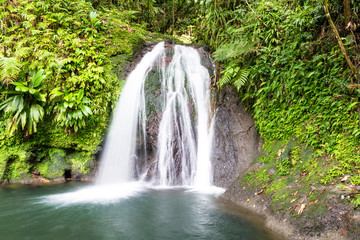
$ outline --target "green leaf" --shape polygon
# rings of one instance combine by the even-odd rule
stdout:
[[[17,91],[25,93],[29,92],[29,88],[25,86],[18,86],[14,89]]]
[[[35,74],[32,78],[33,86],[33,88],[38,88],[41,84],[44,79],[45,79],[44,70],[42,69],[40,70],[36,73]]]
[[[41,106],[37,104],[33,104],[32,106],[31,104],[30,111],[30,115],[32,119],[33,120],[35,121],[33,122],[38,122],[42,119],[44,114],[44,110]]]
[[[24,129],[26,125],[26,121],[27,123],[26,119],[27,115],[25,110],[20,116],[20,118],[22,130],[24,130]]]
[[[14,112],[15,113],[18,109],[23,107],[24,100],[22,96],[18,95],[16,96],[15,96],[12,102],[11,108],[13,113]]]
[[[46,102],[46,98],[47,94],[45,93],[36,91],[33,95],[35,98],[36,99],[39,101],[44,102]]]
[[[34,95],[35,94],[39,92],[37,90],[32,88],[33,89],[29,89],[30,94]]]
[[[355,102],[353,103],[348,106],[347,111],[351,110],[352,108],[358,104],[358,102]]]
[[[84,96],[84,89],[81,89],[78,93],[77,98],[77,102],[80,103]]]
[[[57,88],[53,89],[50,93],[50,100],[52,100],[57,97],[62,96],[63,94],[60,90],[60,88]]]
[[[91,13],[90,11],[90,16],[89,14],[91,22],[93,22],[97,20],[96,18],[97,16],[97,12],[96,11],[92,11]]]
[[[9,97],[11,98],[6,99],[1,103],[0,104],[0,111],[6,108],[10,105],[11,105],[12,100],[13,102],[14,97]]]
[[[81,105],[81,110],[85,116],[88,116],[93,114],[91,108],[85,105]]]

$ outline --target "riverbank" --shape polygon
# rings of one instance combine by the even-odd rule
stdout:
[[[359,239],[360,212],[354,209],[353,205],[341,197],[335,186],[316,188],[312,189],[310,194],[318,192],[320,194],[314,202],[309,202],[310,196],[307,198],[301,197],[301,201],[292,201],[289,207],[285,210],[275,209],[274,201],[274,194],[267,194],[265,189],[250,184],[243,180],[245,173],[251,172],[255,168],[260,167],[256,163],[234,182],[219,199],[226,201],[230,201],[246,211],[249,214],[257,214],[263,216],[265,227],[274,232],[283,236],[287,239],[302,240],[321,240],[325,239],[330,240],[354,240]],[[298,199],[296,189],[293,192],[293,199]],[[292,189],[292,185],[284,188]],[[278,203],[283,205],[285,201]]]

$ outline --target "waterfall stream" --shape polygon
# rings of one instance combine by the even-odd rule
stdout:
[[[210,77],[208,69],[201,64],[202,60],[197,49],[176,45],[167,47],[163,41],[145,55],[128,77],[124,86],[112,118],[111,123],[100,161],[100,167],[95,185],[85,187],[73,192],[50,195],[45,198],[45,202],[63,205],[86,203],[105,204],[134,196],[149,189],[179,186],[192,191],[217,195],[223,193],[224,189],[212,186],[212,168],[210,158],[214,120],[209,117],[209,83]]]
[[[209,121],[209,72],[201,63],[201,58],[197,50],[191,47],[177,45],[169,48],[163,42],[156,45],[151,51],[146,54],[129,76],[123,89],[113,117],[101,160],[101,165],[97,180],[97,184],[105,184],[124,183],[139,180],[146,177],[153,185],[168,186],[191,186],[206,187],[211,185],[212,175],[210,158]],[[146,153],[148,148],[147,135],[147,127],[148,121],[145,85],[150,71],[155,71],[161,90],[159,101],[161,101],[161,108],[158,113],[161,117],[158,131],[157,148],[153,161],[148,162]],[[140,155],[146,160],[140,160],[137,151],[139,141],[142,142],[144,154]],[[142,162],[145,166],[136,169],[137,161]],[[143,172],[135,172],[140,168]]]
[[[140,106],[144,104],[142,99],[144,82],[147,74],[150,69],[157,60],[161,59],[164,53],[164,43],[159,43],[152,51],[146,54],[129,76],[123,89],[114,114],[106,141],[103,153],[101,157],[101,164],[97,180],[97,184],[110,184],[127,182],[132,180],[133,163],[135,155],[136,133],[137,132]]]

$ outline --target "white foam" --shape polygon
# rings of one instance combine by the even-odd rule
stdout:
[[[61,206],[77,204],[105,204],[114,203],[119,201],[125,199],[135,196],[142,192],[146,190],[146,186],[140,182],[129,182],[124,184],[102,185],[95,185],[87,187],[84,187],[78,190],[71,192],[51,195],[43,197],[41,201],[43,203],[54,205],[59,205]]]
[[[203,187],[205,186],[199,187],[195,187],[197,186],[193,187],[186,191],[191,192],[193,192],[205,195],[212,195],[217,197],[224,193],[226,189],[214,186],[209,186]]]

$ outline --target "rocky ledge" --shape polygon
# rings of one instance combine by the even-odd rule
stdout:
[[[255,127],[255,121],[239,102],[237,95],[231,90],[227,90],[214,95],[218,106],[215,130],[216,140],[213,151],[214,181],[217,186],[226,187],[226,191],[220,198],[225,201],[234,203],[246,212],[252,215],[259,215],[264,221],[265,226],[271,231],[287,239],[302,240],[355,240],[360,239],[360,213],[346,198],[353,194],[345,191],[350,191],[331,184],[327,186],[314,184],[303,192],[299,191],[302,187],[300,183],[290,184],[275,192],[268,191],[266,184],[259,185],[250,179],[257,177],[253,174],[265,164],[255,160],[262,155],[262,141]],[[287,147],[293,147],[294,142],[289,142]],[[285,196],[285,192],[290,193]],[[275,174],[270,172],[267,174]]]

